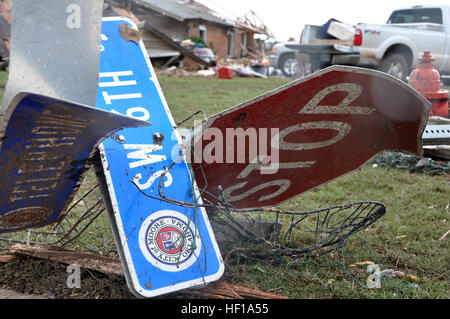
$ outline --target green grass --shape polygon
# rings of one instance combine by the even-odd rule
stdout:
[[[227,263],[224,278],[230,282],[294,298],[448,298],[450,294],[449,270],[450,260],[449,237],[440,241],[441,236],[450,229],[450,179],[448,175],[431,175],[365,165],[354,172],[283,203],[279,208],[289,210],[302,211],[363,200],[382,201],[387,207],[387,213],[367,229],[351,237],[342,254],[327,255],[313,260],[317,263],[297,263],[288,268],[288,262],[297,261],[293,258],[264,259],[254,260],[242,258],[238,264],[234,258]],[[169,106],[178,122],[200,108],[210,115],[220,111],[287,83],[285,79],[260,79],[238,78],[231,80],[221,80],[213,78],[171,78],[163,77],[159,79]],[[0,286],[8,286],[32,292],[42,293],[56,288],[61,295],[70,297],[71,292],[64,288],[65,268],[43,263],[34,259],[25,259],[0,266]],[[123,279],[111,278],[97,273],[85,272],[82,278],[82,289],[74,296],[127,298],[131,297]],[[349,264],[367,260],[373,261],[381,265],[381,269],[391,268],[419,278],[414,284],[404,279],[383,280],[380,289],[370,289],[362,287],[350,275],[365,285],[368,274],[365,267],[348,268]],[[106,216],[102,216],[96,227],[83,234],[82,242],[100,247],[108,234],[108,224]],[[186,292],[181,292],[173,297],[187,297]],[[85,183],[93,183],[94,176],[90,175]],[[23,270],[20,277],[13,272],[19,268]],[[23,276],[34,279],[24,282]],[[346,270],[342,265],[345,256]],[[61,276],[55,280],[55,272]],[[112,289],[111,285],[124,289]]]
[[[4,71],[0,71],[0,101],[3,100],[3,95],[4,91],[8,76],[8,73]]]
[[[202,110],[209,116],[213,115],[218,112],[241,103],[249,99],[269,91],[289,82],[289,80],[281,78],[276,78],[268,80],[253,78],[235,78],[231,80],[221,80],[214,78],[202,78],[198,77],[178,78],[160,77],[159,80],[168,104],[176,121],[180,121],[187,117],[197,110]]]

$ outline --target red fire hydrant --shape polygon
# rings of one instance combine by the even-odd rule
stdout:
[[[435,60],[430,53],[430,51],[425,51],[423,55],[419,60],[420,61],[417,69],[413,70],[410,75],[408,83],[432,103],[430,112],[430,116],[435,116],[448,117],[449,113],[449,91],[440,88],[440,74],[434,67],[433,61]]]

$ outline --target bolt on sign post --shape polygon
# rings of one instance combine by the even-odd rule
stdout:
[[[98,42],[100,38],[100,20],[103,1],[80,1],[52,0],[38,1],[22,0],[13,2],[12,14],[10,66],[8,81],[0,117],[0,233],[47,225],[59,221],[65,217],[65,212],[82,180],[93,151],[103,138],[123,127],[143,126],[149,123],[89,107],[80,103],[94,105],[95,101],[99,63]],[[76,25],[68,24],[71,19],[78,21]],[[39,41],[35,40],[39,32]]]
[[[222,196],[226,202],[238,208],[270,207],[358,168],[380,152],[387,150],[398,150],[421,155],[421,138],[427,121],[430,104],[424,97],[403,82],[381,72],[352,67],[332,66],[279,88],[211,117],[195,135],[191,157],[198,187],[207,189],[203,198],[215,202]]]
[[[134,23],[124,18],[103,18],[100,67],[97,101],[98,108],[152,122],[152,127],[123,130],[115,140],[108,139],[100,147],[101,166],[96,169],[103,175],[101,184],[117,245],[129,288],[137,296],[150,297],[210,282],[219,278],[224,269],[219,250],[204,209],[195,205],[202,202],[180,148],[179,137],[174,131],[175,124],[166,103],[140,36]],[[165,197],[187,204],[178,205],[160,196],[160,189]]]

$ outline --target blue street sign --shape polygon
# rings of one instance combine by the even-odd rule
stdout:
[[[131,20],[123,18],[103,18],[99,84],[97,99],[97,107],[106,110],[153,122],[151,127],[126,129],[121,132],[121,139],[106,140],[100,147],[105,185],[111,223],[130,290],[137,296],[150,297],[204,284],[219,279],[224,268],[220,253],[204,208],[194,207],[189,208],[175,204],[160,197],[159,190],[160,178],[162,178],[162,191],[167,198],[188,203],[201,203],[196,186],[180,149],[179,138],[174,130],[175,124],[164,98],[143,44],[127,40],[123,30],[138,30]]]
[[[30,93],[20,93],[13,98],[2,118],[0,125],[0,233],[47,225],[65,218],[64,214],[83,178],[93,151],[103,138],[124,127],[149,125],[149,123],[86,106],[53,98]]]

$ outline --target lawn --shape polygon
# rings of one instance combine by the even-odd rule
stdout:
[[[365,200],[384,202],[387,208],[386,214],[368,228],[351,237],[344,249],[335,254],[312,259],[287,257],[269,258],[247,258],[243,253],[239,259],[233,258],[228,260],[224,276],[226,280],[237,284],[294,298],[448,298],[450,294],[449,269],[450,260],[449,237],[439,240],[450,228],[450,177],[444,173],[437,174],[413,173],[406,170],[378,167],[368,164],[356,171],[283,203],[279,208],[285,210],[301,211]],[[279,78],[261,79],[237,78],[230,80],[191,77],[179,78],[160,77],[160,83],[176,122],[200,109],[210,115],[285,84],[288,80]],[[131,298],[123,278],[108,277],[99,273],[83,271],[82,288],[74,292],[65,287],[65,267],[55,263],[25,258],[0,265],[0,287],[9,287],[26,292],[47,293],[68,297]],[[417,280],[395,279],[382,279],[381,288],[366,288],[367,270],[364,266],[349,266],[362,261],[371,261],[379,265],[381,269],[393,269],[413,277]],[[108,221],[104,213],[92,228],[83,234],[81,240],[88,246],[107,247],[106,252],[114,257],[114,245],[109,239]],[[183,292],[169,296],[176,298],[185,298],[190,296]],[[86,183],[93,183],[94,177],[91,171]],[[83,250],[83,244],[76,247]]]

